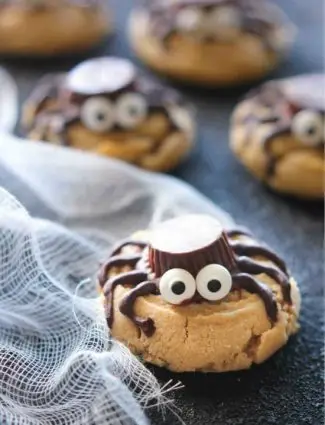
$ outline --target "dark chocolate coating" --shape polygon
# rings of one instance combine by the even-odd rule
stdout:
[[[119,308],[122,314],[126,315],[130,320],[148,336],[152,335],[155,329],[152,319],[141,319],[134,314],[134,305],[137,297],[150,294],[159,295],[159,277],[172,268],[183,268],[191,273],[195,277],[200,268],[212,263],[221,264],[227,268],[231,274],[233,279],[232,291],[243,289],[251,293],[255,293],[262,299],[268,316],[271,322],[275,323],[277,319],[277,303],[270,288],[256,279],[253,275],[266,274],[281,286],[284,302],[291,305],[291,287],[287,270],[285,263],[272,251],[268,248],[257,243],[243,240],[229,240],[230,237],[246,236],[250,233],[241,228],[226,230],[215,242],[199,250],[178,254],[173,254],[159,251],[150,245],[130,240],[130,245],[138,248],[141,253],[133,255],[118,254],[122,248],[128,245],[128,241],[124,241],[113,249],[112,256],[102,268],[99,280],[106,298],[106,307],[108,326],[113,327],[113,309],[114,290],[117,285],[129,285],[135,288],[125,295]],[[131,266],[135,270],[109,278],[111,268],[126,265]],[[206,302],[197,292],[189,302]],[[273,264],[270,264],[254,260],[251,256],[259,256]]]

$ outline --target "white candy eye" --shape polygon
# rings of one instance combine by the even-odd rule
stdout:
[[[176,268],[167,271],[160,279],[159,287],[162,298],[169,303],[178,305],[182,303],[187,300],[191,299],[194,295],[196,291],[196,285],[195,280],[191,274],[185,270],[180,268]]]
[[[238,9],[234,7],[228,6],[218,6],[206,16],[205,25],[204,24],[207,35],[212,35],[214,34],[218,37],[224,39],[230,39],[238,35],[238,33],[241,27],[242,21],[240,13]]]
[[[184,32],[190,32],[195,31],[201,28],[204,18],[204,12],[200,8],[196,7],[187,7],[182,9],[177,13],[176,20],[176,27],[179,31]]]
[[[314,111],[308,110],[302,110],[295,115],[292,122],[292,131],[294,135],[298,138],[301,143],[308,146],[316,146],[320,144],[324,137],[324,128],[325,124],[321,114]]]
[[[111,130],[114,124],[115,116],[114,107],[112,103],[107,99],[103,97],[93,97],[86,100],[81,109],[80,115],[82,123],[90,130],[95,132],[102,133]]]
[[[175,105],[173,106],[168,107],[168,112],[170,117],[176,126],[182,131],[183,131],[192,136],[194,133],[195,126],[194,123],[194,118],[190,111],[184,107],[183,107]]]
[[[116,106],[116,113],[117,121],[122,127],[129,128],[133,128],[146,118],[148,111],[148,107],[147,103],[145,99],[142,95],[135,93],[129,93],[121,96],[118,100]]]
[[[220,300],[226,297],[230,291],[232,286],[232,278],[228,270],[224,267],[220,265],[216,264],[210,264],[202,269],[198,274],[196,280],[197,291],[199,292],[202,297],[210,301],[215,301]]]

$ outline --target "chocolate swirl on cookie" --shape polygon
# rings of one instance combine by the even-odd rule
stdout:
[[[249,93],[247,97],[257,103],[259,109],[261,106],[266,109],[266,114],[262,117],[257,114],[251,113],[244,118],[244,121],[247,125],[248,131],[247,136],[249,137],[251,131],[258,125],[265,124],[271,127],[268,133],[260,140],[267,159],[267,163],[266,178],[272,177],[275,173],[277,162],[281,157],[276,156],[272,150],[274,140],[279,136],[288,136],[292,135],[302,146],[322,151],[324,147],[325,139],[325,75],[321,74],[312,74],[291,78],[286,80],[274,81],[267,83]]]
[[[216,302],[225,299],[230,292],[244,290],[258,295],[263,301],[267,315],[272,323],[277,322],[277,303],[270,287],[258,280],[255,276],[265,274],[281,286],[283,301],[291,305],[291,288],[288,271],[283,261],[270,249],[247,238],[247,232],[240,229],[224,230],[216,220],[211,217],[198,215],[189,215],[170,220],[163,223],[151,232],[150,242],[146,243],[132,240],[123,242],[115,247],[110,258],[103,267],[99,276],[99,283],[105,296],[107,320],[109,327],[113,326],[114,312],[114,292],[118,284],[130,288],[118,306],[120,312],[126,316],[149,337],[155,332],[155,325],[151,318],[140,318],[135,314],[134,305],[138,297],[148,295],[159,295],[169,304],[180,305],[191,303]],[[117,267],[130,267],[129,271],[110,277],[110,272]],[[127,255],[122,249],[129,245],[136,248],[136,252]],[[253,257],[260,257],[264,260],[257,260]]]
[[[274,32],[284,25],[284,21],[283,16],[268,3],[260,0],[248,0],[244,1],[236,0],[178,0],[174,2],[166,2],[159,0],[146,2],[146,6],[150,16],[151,31],[156,37],[160,38],[167,48],[169,40],[173,35],[179,33],[191,36],[203,42],[212,42],[217,41],[226,42],[230,42],[240,34],[244,32],[257,35],[265,45],[268,48],[273,51],[278,51],[278,46],[276,40],[276,36]],[[287,35],[289,37],[289,31]]]

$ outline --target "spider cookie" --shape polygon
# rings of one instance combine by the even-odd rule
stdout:
[[[224,86],[239,84],[260,78],[274,68],[291,44],[294,37],[293,26],[276,6],[266,0],[174,0],[170,1],[160,0],[148,1],[145,7],[135,9],[130,20],[130,40],[138,56],[148,65],[158,72],[182,81],[208,85]]]
[[[30,139],[48,141],[86,150],[124,160],[150,170],[165,171],[177,165],[189,151],[192,145],[194,133],[193,113],[192,108],[185,104],[178,92],[162,86],[140,73],[128,60],[111,57],[86,60],[68,73],[63,75],[48,76],[43,79],[27,101],[24,110],[23,124]]]
[[[122,242],[115,247],[99,275],[99,282],[107,316],[107,322],[113,336],[127,345],[133,353],[142,356],[145,361],[177,371],[205,371],[222,372],[249,368],[254,363],[262,363],[287,342],[289,336],[297,331],[300,302],[299,291],[283,260],[267,247],[257,242],[251,234],[240,229],[224,230],[215,218],[203,215],[186,215],[166,221],[154,228]]]
[[[274,189],[297,197],[315,199],[323,197],[325,123],[325,75],[319,74],[310,74],[266,83],[258,89],[251,92],[236,108],[232,119],[231,146],[234,152],[241,162],[258,178]]]
[[[0,0],[0,54],[8,55],[37,56],[46,56],[64,54],[87,50],[99,42],[110,30],[110,23],[102,0]]]

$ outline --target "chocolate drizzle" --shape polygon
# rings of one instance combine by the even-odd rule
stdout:
[[[110,254],[110,256],[114,256],[120,253],[120,252],[124,247],[128,246],[136,248],[140,249],[139,250],[139,251],[143,249],[147,246],[147,242],[146,242],[139,240],[131,239],[127,239],[122,242],[121,242],[114,247]]]
[[[117,267],[121,268],[126,266],[134,268],[135,267],[137,263],[141,258],[141,254],[129,254],[131,255],[127,255],[121,256],[119,255],[111,257],[105,264],[105,266],[103,269],[102,274],[99,278],[100,286],[102,287],[106,284],[105,278],[113,268],[117,268]]]
[[[266,178],[270,178],[274,175],[276,170],[277,160],[276,156],[272,154],[272,143],[275,138],[282,135],[286,135],[290,134],[291,128],[289,124],[284,125],[279,125],[274,128],[262,141],[264,152],[266,156],[267,161],[266,168]]]
[[[253,279],[249,274],[245,273],[241,273],[233,277],[233,283],[234,289],[240,290],[241,289],[245,290],[250,293],[257,294],[263,301],[267,314],[273,323],[275,323],[277,319],[277,305],[272,292],[270,288],[266,285]]]
[[[153,281],[147,281],[142,283],[138,286],[131,290],[122,300],[120,305],[120,309],[121,313],[127,317],[137,326],[143,331],[145,335],[149,337],[153,335],[155,331],[155,326],[154,321],[150,318],[144,319],[139,317],[134,314],[134,305],[136,300],[139,296],[154,295],[159,295],[159,292],[157,283]]]
[[[277,265],[277,267],[285,273],[288,274],[286,265],[284,261],[275,253],[268,248],[254,243],[246,243],[239,241],[231,241],[231,246],[235,253],[240,256],[260,256],[265,257]]]
[[[266,171],[265,175],[266,179],[271,178],[275,174],[277,163],[279,159],[272,151],[272,146],[275,139],[279,136],[292,134],[292,120],[297,113],[303,110],[310,110],[315,111],[325,116],[325,107],[323,95],[323,90],[325,86],[325,75],[314,74],[289,78],[288,80],[273,81],[266,83],[259,88],[251,91],[246,97],[246,99],[254,99],[262,107],[269,109],[269,115],[260,117],[251,113],[244,117],[242,124],[247,126],[247,146],[249,141],[250,135],[256,125],[265,124],[271,124],[272,128],[261,140],[266,159]],[[319,149],[323,150],[323,146],[325,139],[323,139],[323,143],[320,144]]]
[[[245,273],[248,273],[252,275],[265,274],[269,277],[277,282],[281,286],[284,300],[286,303],[290,303],[290,283],[287,275],[280,270],[276,267],[271,266],[258,262],[247,257],[239,257],[237,260],[237,265],[240,270]]]
[[[153,34],[162,41],[165,47],[168,48],[168,42],[173,35],[177,34],[176,21],[177,14],[183,9],[189,7],[198,7],[208,16],[213,10],[219,7],[229,6],[238,11],[240,18],[240,30],[258,36],[267,48],[273,51],[277,50],[271,40],[270,35],[274,29],[285,24],[280,18],[273,13],[273,10],[269,11],[266,2],[264,3],[259,0],[242,1],[238,0],[179,0],[173,3],[158,0],[145,3],[150,16],[150,21]],[[210,43],[218,40],[218,35],[212,32],[204,37],[200,37],[200,41]]]
[[[113,323],[114,309],[114,294],[115,288],[119,285],[126,285],[136,286],[147,280],[147,276],[146,272],[137,271],[135,270],[118,275],[108,280],[103,289],[104,294],[107,298],[106,297],[107,303],[107,318],[108,326],[111,327]]]
[[[119,306],[120,312],[131,320],[147,337],[152,336],[155,330],[155,326],[152,318],[142,319],[135,314],[134,307],[137,298],[151,294],[156,296],[160,295],[159,285],[160,277],[167,271],[173,268],[183,268],[189,272],[195,277],[199,270],[209,264],[220,264],[227,268],[231,274],[233,282],[232,291],[244,290],[260,297],[264,304],[266,312],[271,322],[275,323],[277,319],[277,305],[276,300],[269,286],[259,281],[255,276],[264,274],[281,286],[284,302],[290,305],[292,303],[291,296],[291,289],[288,272],[285,264],[281,258],[267,247],[252,241],[250,233],[242,228],[235,228],[221,232],[214,242],[193,251],[173,252],[164,251],[154,244],[131,240],[123,242],[114,248],[112,255],[102,269],[99,277],[100,285],[103,289],[106,300],[107,319],[109,327],[113,327],[113,318],[114,308],[113,304],[115,288],[119,285],[131,287],[130,291],[124,296]],[[109,275],[113,267],[130,266],[133,270],[110,278]],[[121,253],[121,249],[131,245],[137,251],[134,255]],[[191,302],[208,302],[196,292]],[[261,257],[258,260],[252,257]]]

